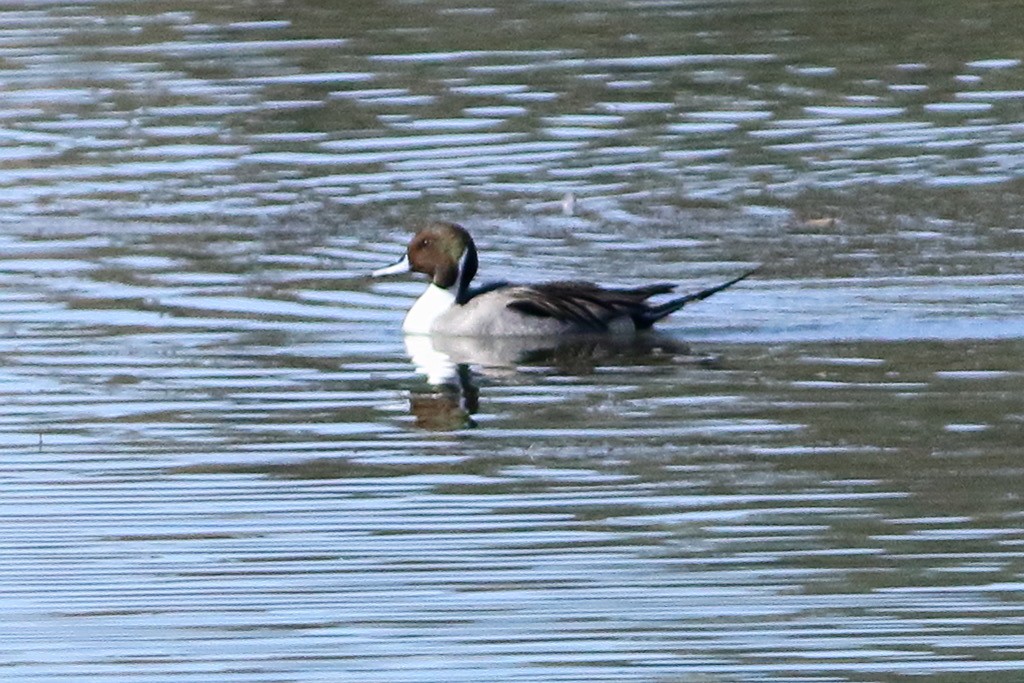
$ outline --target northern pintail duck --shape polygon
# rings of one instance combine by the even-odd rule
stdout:
[[[413,271],[428,275],[431,280],[426,290],[413,305],[404,319],[403,331],[408,334],[430,334],[456,336],[550,336],[570,333],[631,332],[650,328],[658,321],[691,302],[704,299],[741,281],[754,273],[755,269],[719,285],[657,304],[646,301],[652,296],[671,292],[675,285],[662,283],[632,288],[604,288],[590,282],[562,281],[531,285],[516,285],[501,281],[471,289],[470,284],[478,269],[477,250],[470,235],[463,227],[450,223],[434,222],[415,234],[408,246],[406,254],[398,263],[372,272],[377,277]]]

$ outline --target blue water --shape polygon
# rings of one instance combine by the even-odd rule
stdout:
[[[0,678],[21,681],[886,681],[898,678],[1017,681],[1024,666],[1020,438],[1024,420],[1020,190],[1023,74],[1017,6],[902,2],[856,8],[797,2],[467,5],[447,2],[213,7],[173,0],[132,5],[108,1],[6,7],[0,32],[0,393]],[[636,343],[527,348],[494,343],[406,344],[400,319],[424,283],[365,277],[401,254],[411,227],[433,216],[464,223],[480,244],[482,278],[526,280],[586,278],[623,285],[669,281],[694,291],[764,263],[758,276],[682,312]]]

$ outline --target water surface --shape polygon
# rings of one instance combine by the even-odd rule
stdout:
[[[1016,3],[865,3],[852,8],[791,0],[749,3],[287,3],[235,8],[188,2],[47,2],[3,8],[0,32],[0,386],[7,408],[0,413],[0,670],[9,680],[248,681],[745,681],[1018,680],[1024,665],[1021,435],[1024,430],[1021,189],[1023,70]],[[410,227],[432,216],[463,222],[478,237],[483,278],[533,280],[584,277],[627,285],[669,281],[694,291],[764,262],[758,277],[670,318],[659,333],[631,344],[577,343],[553,349],[452,348],[468,360],[439,382],[414,362],[400,333],[401,316],[423,283],[364,277],[401,254]]]

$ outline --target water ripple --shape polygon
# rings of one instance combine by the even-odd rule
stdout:
[[[685,10],[658,2],[625,7],[404,5],[399,13],[342,6],[209,7],[161,1],[143,13],[108,1],[7,8],[0,31],[1,140],[0,217],[0,441],[5,465],[0,474],[0,662],[11,680],[380,681],[871,680],[904,676],[1010,680],[1022,667],[1020,462],[1022,347],[1019,188],[1008,182],[1021,171],[1020,64],[1017,6],[985,7],[984,22],[964,3],[916,18],[913,51],[876,27],[899,24],[899,6],[848,9],[838,23],[778,8],[717,3]],[[464,222],[478,236],[483,277],[522,280],[588,278],[625,285],[669,281],[693,291],[765,262],[756,279],[683,311],[641,342],[504,349],[467,346],[440,383],[411,357],[399,333],[401,315],[423,284],[370,281],[364,274],[400,255],[411,223],[435,215]]]

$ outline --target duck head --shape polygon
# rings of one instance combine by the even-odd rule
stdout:
[[[442,289],[451,291],[460,300],[478,268],[478,260],[475,245],[469,233],[462,227],[451,223],[433,222],[413,236],[402,259],[393,265],[375,271],[370,275],[377,277],[408,272],[419,272],[429,276],[432,284]]]

